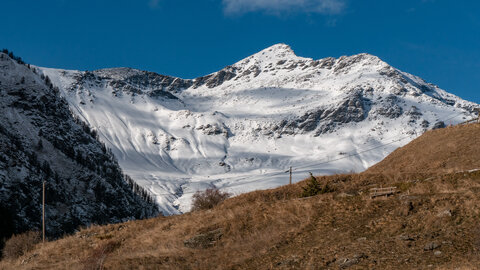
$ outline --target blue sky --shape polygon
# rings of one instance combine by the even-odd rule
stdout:
[[[9,49],[30,63],[42,66],[72,69],[90,70],[108,67],[127,66],[185,78],[192,78],[216,71],[277,42],[289,44],[297,55],[318,59],[331,56],[336,57],[366,52],[376,55],[397,68],[419,76],[463,98],[480,103],[480,1],[467,0],[408,0],[396,1],[374,0],[137,0],[81,0],[3,0],[0,21],[0,47]]]

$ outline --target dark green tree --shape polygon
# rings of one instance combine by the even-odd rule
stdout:
[[[308,197],[316,195],[320,193],[322,189],[320,184],[317,179],[313,175],[310,171],[310,179],[306,186],[302,188],[304,189],[303,190],[302,197]]]

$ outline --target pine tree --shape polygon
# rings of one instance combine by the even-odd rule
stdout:
[[[322,189],[319,182],[318,181],[313,175],[310,171],[310,180],[304,188],[303,186],[303,190],[302,197],[308,197],[316,195],[320,193]]]

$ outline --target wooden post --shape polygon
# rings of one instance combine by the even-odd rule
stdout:
[[[476,108],[474,109],[477,113],[477,122],[480,123],[480,108]]]
[[[42,198],[42,240],[44,244],[45,242],[45,180],[43,181]]]
[[[292,182],[292,168],[291,165],[289,171],[290,176],[289,180],[290,179],[289,183],[291,186]]]

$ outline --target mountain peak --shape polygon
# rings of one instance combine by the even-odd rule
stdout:
[[[310,172],[361,171],[378,161],[388,152],[427,129],[443,126],[447,118],[449,123],[459,123],[472,117],[471,108],[475,105],[429,85],[420,79],[391,67],[377,57],[367,53],[315,60],[296,56],[287,44],[276,44],[212,74],[189,80],[146,73],[117,79],[113,75],[83,78],[64,79],[64,75],[57,70],[42,70],[55,83],[59,81],[60,89],[76,115],[88,120],[119,160],[126,172],[155,193],[162,211],[170,214],[189,211],[191,199],[196,190],[217,186],[239,193],[259,188],[268,188],[285,183],[284,177],[279,174],[286,166],[302,168],[297,177]],[[377,151],[365,155],[357,150],[360,146],[365,149],[375,146]],[[134,72],[130,70],[115,69],[109,73]],[[342,161],[326,165],[322,160],[336,160]],[[393,142],[393,138],[405,138]]]
[[[260,51],[260,53],[271,53],[278,54],[295,55],[294,51],[293,51],[289,45],[282,43],[278,43],[264,49],[265,50]]]
[[[306,60],[309,58],[298,57],[294,52],[288,44],[278,43],[262,50],[236,63],[235,66],[241,68],[248,68],[254,65],[261,69],[266,66],[270,66],[275,64],[281,61],[286,61],[291,60],[295,61],[302,60]]]
[[[295,58],[299,58],[292,49],[289,45],[283,43],[279,43],[268,47],[253,55],[251,56],[254,57],[266,59],[279,60]]]

